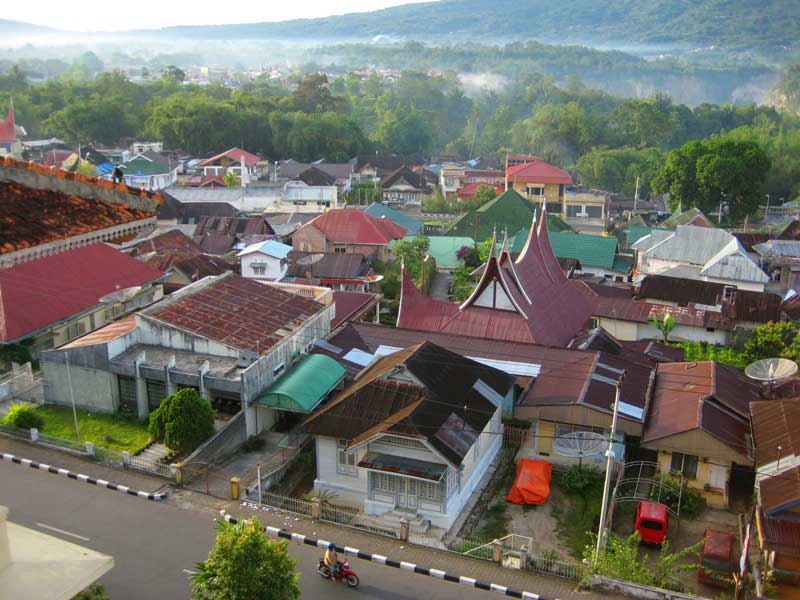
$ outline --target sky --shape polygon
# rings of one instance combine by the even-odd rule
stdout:
[[[153,0],[138,0],[132,3],[116,3],[105,0],[81,0],[77,4],[60,0],[43,0],[31,3],[7,0],[0,11],[0,19],[20,21],[71,31],[114,31],[134,29],[152,29],[175,25],[199,25],[279,21],[297,18],[313,18],[353,12],[365,12],[423,0],[305,0],[294,2],[287,2],[279,0],[234,0],[222,3],[203,0],[197,2]]]

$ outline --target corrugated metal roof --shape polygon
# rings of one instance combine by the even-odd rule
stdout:
[[[364,212],[376,218],[386,218],[406,229],[409,236],[414,236],[420,233],[422,229],[422,222],[417,220],[406,214],[391,208],[379,202],[375,202],[366,208]]]
[[[345,377],[345,370],[336,360],[321,354],[312,354],[304,357],[301,361],[294,365],[267,390],[253,401],[261,405],[297,413],[309,414]]]

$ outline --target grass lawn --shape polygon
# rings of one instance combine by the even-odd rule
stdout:
[[[558,535],[562,544],[574,558],[581,559],[585,548],[591,541],[590,533],[597,533],[603,488],[603,478],[597,478],[586,488],[578,493],[567,492],[561,484],[561,479],[565,474],[553,472],[552,486],[558,489],[564,497],[566,502],[554,504],[552,512],[558,524]]]
[[[117,451],[129,451],[132,455],[139,452],[149,444],[150,439],[146,422],[107,414],[91,414],[84,410],[77,410],[81,441],[90,441],[97,446]],[[68,407],[54,406],[39,406],[35,411],[44,419],[45,424],[41,431],[49,436],[77,440],[72,409]]]

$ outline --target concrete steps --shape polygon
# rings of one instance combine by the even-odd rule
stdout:
[[[359,519],[365,524],[399,531],[402,518],[409,520],[409,532],[420,534],[425,534],[430,530],[431,526],[430,521],[417,514],[400,510],[392,510],[377,516],[362,514]]]
[[[137,455],[137,457],[155,462],[157,462],[166,455],[170,453],[170,451],[165,445],[158,443],[153,443]]]

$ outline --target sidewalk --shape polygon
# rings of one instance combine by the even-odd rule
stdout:
[[[256,514],[262,525],[282,528],[287,530],[357,548],[365,552],[376,553],[395,559],[414,563],[424,567],[439,569],[455,575],[472,577],[487,583],[494,583],[521,591],[535,593],[549,599],[570,600],[596,597],[612,600],[622,600],[626,596],[579,590],[574,582],[554,577],[544,577],[528,571],[505,569],[492,562],[465,557],[455,554],[413,545],[347,528],[305,518],[283,511],[267,507],[252,509],[240,502],[229,502],[224,510],[236,518],[248,518]],[[423,576],[409,573],[410,578]],[[353,568],[358,569],[357,559]],[[487,597],[493,596],[487,591]]]

